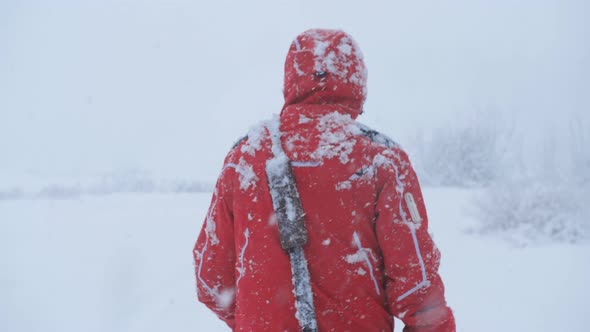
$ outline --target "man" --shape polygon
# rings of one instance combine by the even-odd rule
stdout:
[[[285,65],[284,93],[285,103],[280,116],[256,126],[231,150],[226,158],[201,232],[194,249],[198,297],[235,331],[299,331],[303,330],[369,332],[392,331],[393,315],[405,322],[405,332],[455,332],[454,316],[445,301],[443,284],[438,274],[440,255],[429,234],[426,210],[417,178],[404,151],[386,137],[356,122],[366,97],[366,71],[361,52],[351,37],[342,31],[328,30],[309,30],[298,36],[290,46]],[[269,187],[270,161],[283,155],[289,159],[303,211],[307,240],[303,247],[304,281],[310,289],[293,288],[301,281],[290,253],[282,249],[280,231]],[[313,301],[311,317],[304,317],[301,304],[302,291]],[[306,318],[314,326],[305,328]]]

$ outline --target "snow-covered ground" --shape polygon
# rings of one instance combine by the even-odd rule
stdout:
[[[229,331],[226,327],[196,301],[192,262],[192,247],[210,199],[210,193],[161,194],[154,193],[85,196],[63,199],[30,199],[0,200],[0,331],[26,332],[47,331],[127,331]],[[475,192],[470,190],[425,188],[425,192],[431,223],[431,230],[443,254],[441,272],[447,286],[448,301],[455,311],[459,331],[474,332],[495,332],[554,331],[585,332],[590,325],[590,307],[586,304],[590,293],[590,247],[586,245],[558,245],[539,247],[516,248],[496,238],[471,235],[463,231],[475,223],[468,213]]]

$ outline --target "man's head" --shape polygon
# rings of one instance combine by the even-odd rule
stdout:
[[[285,63],[284,89],[285,107],[294,104],[337,104],[347,108],[351,116],[355,119],[362,111],[362,106],[366,97],[366,87],[367,73],[362,53],[351,36],[339,30],[312,29],[300,34],[291,44]]]

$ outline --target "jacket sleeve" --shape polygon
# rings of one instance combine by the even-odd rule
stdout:
[[[406,154],[398,147],[381,153],[374,159],[377,169],[378,197],[376,207],[376,233],[383,256],[387,298],[390,312],[405,323],[404,332],[455,332],[455,327],[453,313],[446,303],[444,293],[444,285],[438,273],[440,254],[428,232],[428,220],[424,203],[417,177]]]
[[[225,166],[217,182],[213,196],[199,236],[193,250],[198,299],[211,310],[233,330],[234,326],[235,298],[235,252],[232,208],[232,176],[234,172]]]

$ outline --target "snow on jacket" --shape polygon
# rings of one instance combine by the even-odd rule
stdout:
[[[455,332],[454,318],[445,301],[443,284],[438,274],[440,255],[428,232],[428,219],[418,180],[406,153],[388,138],[356,122],[366,96],[366,69],[359,49],[350,36],[341,31],[327,30],[310,30],[297,37],[291,46],[286,60],[284,90],[285,104],[280,115],[251,129],[248,136],[238,142],[226,157],[203,227],[194,249],[198,297],[235,331],[300,331],[296,310],[289,256],[281,247],[278,228],[265,172],[266,162],[273,157],[271,134],[279,135],[283,149],[290,159],[305,215],[305,222],[309,238],[304,250],[308,264],[319,331],[367,331],[371,332],[392,331],[392,315],[400,318],[406,325],[405,332]]]

